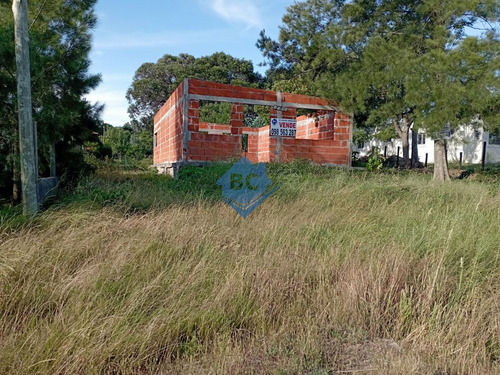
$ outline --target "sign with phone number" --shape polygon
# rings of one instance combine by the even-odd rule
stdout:
[[[297,136],[296,135],[297,120],[286,119],[273,118],[271,121],[270,136],[293,137]]]

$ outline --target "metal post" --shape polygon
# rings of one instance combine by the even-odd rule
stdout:
[[[428,153],[426,153],[425,156],[425,165],[424,163],[425,168],[427,168],[428,162]]]
[[[459,169],[463,169],[462,168],[463,152],[460,152],[459,157]]]
[[[281,157],[282,139],[281,134],[278,132],[276,143],[276,161],[279,162],[281,161]],[[278,120],[282,118],[282,109],[281,111],[282,103],[282,96],[281,92],[277,92],[277,100],[279,108],[277,110],[277,116]]]
[[[23,211],[24,215],[34,215],[38,210],[37,187],[37,177],[36,162],[37,156],[35,138],[36,131],[34,127],[32,115],[31,80],[30,69],[29,46],[28,11],[28,5],[27,0],[13,0],[12,9],[14,16],[15,40],[15,49],[17,73],[18,111],[21,172]]]
[[[487,142],[485,141],[483,142],[482,159],[482,170],[484,170],[485,166],[486,150],[487,146]]]
[[[399,158],[400,150],[400,146],[398,146],[397,149],[397,155],[396,164],[396,168],[400,167],[399,166]]]
[[[387,145],[385,145],[384,150],[384,158],[387,158]]]
[[[55,144],[54,142],[51,146],[50,163],[50,177],[57,177],[56,168],[56,155]]]

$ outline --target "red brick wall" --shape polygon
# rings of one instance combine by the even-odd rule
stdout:
[[[231,133],[231,125],[225,125],[213,123],[201,122],[199,124],[199,131],[202,132],[207,132],[210,134],[227,134]]]
[[[181,84],[162,107],[159,112],[155,115],[154,122],[155,122],[154,129],[157,144],[154,148],[154,163],[157,164],[167,162],[174,162],[182,160],[183,142],[183,85]]]
[[[194,79],[189,79],[189,94],[198,95],[203,95],[216,96],[230,98],[234,98],[258,100],[272,101],[276,102],[278,97],[276,92],[268,90],[237,86],[212,82],[202,81]],[[295,94],[283,93],[282,96],[282,100],[283,106],[287,107],[287,103],[295,103],[319,105],[335,105],[337,104],[322,98],[313,97]]]
[[[281,161],[290,161],[296,158],[307,159],[320,164],[348,165],[350,160],[350,149],[349,144],[351,124],[349,116],[338,112],[320,111],[311,116],[309,120],[305,115],[298,118],[298,134],[297,138],[282,138]]]
[[[295,159],[307,159],[320,164],[326,164],[347,165],[349,162],[349,156],[346,152],[345,146],[342,145],[340,141],[330,140],[297,139],[288,139],[284,138],[281,150],[281,161],[285,162]]]
[[[298,130],[296,138],[299,139],[334,139],[334,119],[335,113],[326,111],[319,111],[309,116],[301,116],[297,118],[297,130]]]
[[[188,131],[191,132],[198,132],[199,130],[199,108],[200,106],[199,101],[195,100],[189,100],[188,107]]]
[[[241,135],[244,121],[244,108],[243,104],[237,103],[233,103],[232,105],[231,120],[230,124],[231,128],[231,132],[232,134]]]
[[[189,94],[198,95],[204,95],[234,98],[251,99],[256,100],[277,101],[277,93],[273,91],[243,87],[197,80],[195,79],[189,79]]]
[[[275,147],[276,140],[269,137],[270,126],[267,126],[259,128],[255,128],[243,127],[243,134],[248,134],[248,152],[242,152],[242,156],[244,156],[254,163],[261,162],[267,162],[271,161],[271,147]]]
[[[191,99],[187,105],[187,149],[183,150],[184,140],[183,84],[181,84],[155,117],[155,129],[158,145],[154,150],[154,163],[175,162],[183,160],[183,151],[187,161],[212,161],[232,159],[243,155],[253,162],[267,162],[276,160],[277,146],[277,139],[269,136],[270,126],[259,128],[243,127],[244,105],[237,102],[232,105],[231,123],[228,125],[199,123],[199,100]],[[327,164],[348,165],[350,161],[350,141],[351,121],[348,115],[333,111],[323,110],[309,116],[301,116],[297,118],[297,138],[281,138],[281,161],[288,161],[298,158],[308,159],[316,163]],[[201,95],[226,98],[277,101],[278,95],[274,91],[246,88],[191,79],[188,82],[188,95]],[[289,104],[324,105],[332,105],[327,100],[301,95],[282,93],[282,106],[288,109],[282,113],[282,118],[295,119],[298,111]],[[242,134],[248,134],[248,152],[242,152]],[[270,108],[271,117],[277,117],[277,109]]]
[[[217,161],[226,160],[241,156],[241,136],[237,135],[208,134],[204,133],[192,133],[191,138],[188,143],[188,153],[187,157],[189,161]]]
[[[225,160],[236,157],[240,155],[242,146],[241,141],[241,129],[243,126],[243,105],[239,104],[233,104],[232,108],[231,125],[228,126],[230,134],[213,134],[199,133],[200,129],[199,116],[199,101],[195,100],[190,100],[189,105],[189,116],[188,129],[190,132],[190,139],[188,142],[187,161],[214,161]],[[224,125],[217,125],[218,129]],[[205,128],[204,123],[201,129]]]

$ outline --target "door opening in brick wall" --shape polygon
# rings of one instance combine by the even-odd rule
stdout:
[[[243,134],[242,137],[242,152],[248,152],[248,148],[249,134]]]

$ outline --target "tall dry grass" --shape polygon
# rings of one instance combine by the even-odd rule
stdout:
[[[272,179],[281,182],[280,190],[244,220],[219,199],[215,180],[221,169],[187,171],[178,183],[156,177],[108,175],[85,182],[78,191],[28,224],[13,226],[4,222],[0,247],[0,374],[437,374],[500,374],[500,196],[497,185],[460,181],[434,186],[425,175],[381,175],[293,166],[270,166]]]

